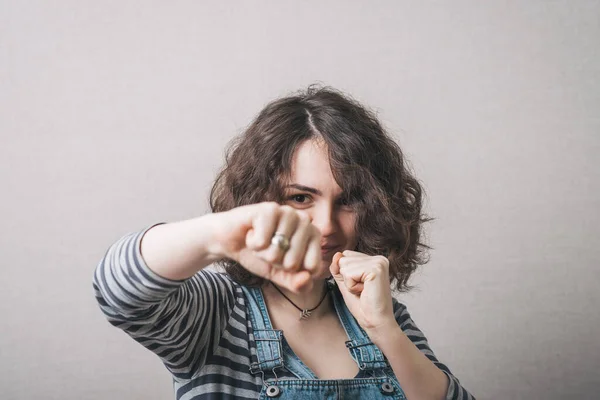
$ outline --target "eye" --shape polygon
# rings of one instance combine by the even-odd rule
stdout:
[[[308,196],[304,194],[296,194],[289,196],[287,199],[295,203],[301,204],[305,204],[309,202],[310,199],[309,196]]]

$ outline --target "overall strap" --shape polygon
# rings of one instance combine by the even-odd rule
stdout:
[[[381,351],[370,339],[351,313],[347,307],[340,291],[335,282],[331,282],[335,309],[349,339],[346,343],[346,346],[349,350],[352,357],[357,363],[360,370],[385,368],[389,366],[388,362]]]
[[[282,330],[274,330],[270,322],[266,305],[260,289],[255,287],[248,287],[241,285],[247,300],[247,312],[251,320],[254,338],[256,345],[258,362],[251,363],[250,368],[250,372],[254,374],[260,371],[265,372],[274,372],[275,369],[283,367],[282,334]]]

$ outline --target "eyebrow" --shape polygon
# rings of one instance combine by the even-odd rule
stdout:
[[[294,188],[298,190],[304,191],[320,196],[322,196],[322,192],[320,190],[306,186],[298,184],[293,184],[289,185],[285,188]]]

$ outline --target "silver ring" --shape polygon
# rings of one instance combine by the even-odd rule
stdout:
[[[273,235],[273,236],[271,240],[271,244],[276,246],[280,249],[285,252],[290,248],[290,244],[289,240],[283,233],[277,232]]]

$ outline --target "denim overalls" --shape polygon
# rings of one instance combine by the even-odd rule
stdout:
[[[283,332],[272,327],[262,293],[259,288],[242,286],[247,300],[247,311],[252,323],[258,361],[250,364],[251,374],[261,374],[263,384],[259,399],[275,398],[280,399],[359,399],[363,400],[378,399],[405,399],[405,395],[382,352],[373,344],[349,311],[335,283],[329,282],[330,290],[333,296],[335,309],[349,339],[345,344],[359,367],[359,374],[353,379],[327,380],[319,380],[314,374],[294,353],[284,339]],[[278,378],[276,368],[288,370],[298,379]],[[323,354],[323,362],[327,362],[327,355]]]

